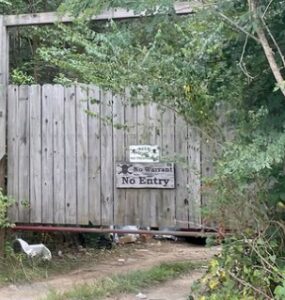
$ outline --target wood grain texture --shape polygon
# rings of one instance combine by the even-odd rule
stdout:
[[[7,28],[4,24],[4,16],[1,15],[0,18],[0,187],[5,194],[7,191],[6,181],[7,167],[7,158],[6,160],[7,143],[6,133],[7,127],[7,88],[9,77],[9,37],[8,33]]]
[[[42,219],[42,204],[41,200],[42,196],[42,184],[41,186],[42,178],[41,159],[42,155],[41,140],[42,135],[41,130],[41,126],[38,125],[41,124],[41,110],[42,106],[41,101],[41,87],[37,85],[32,85],[29,90],[29,98],[30,106],[29,104],[30,132],[30,172],[30,206],[31,210],[30,215],[30,222],[35,223],[41,223]]]
[[[162,118],[161,128],[162,134],[162,148],[161,152],[164,159],[168,161],[168,160],[173,161],[174,145],[175,145],[174,132],[175,125],[174,120],[174,112],[169,110],[163,111]],[[175,191],[171,190],[162,191],[162,197],[159,208],[160,213],[159,218],[159,226],[172,226],[175,222]]]
[[[6,97],[8,80],[9,76],[9,44],[7,28],[4,25],[4,18],[1,14],[0,19],[0,55],[1,59],[0,60],[0,158],[1,160],[6,153],[6,113],[7,99]]]
[[[151,128],[152,124],[150,121],[150,107],[147,105],[142,105],[137,107],[137,133],[138,137],[137,137],[139,145],[151,145]],[[151,209],[152,209],[150,197],[151,193],[151,189],[146,189],[146,190],[138,192],[138,209],[139,215],[140,225],[145,226],[149,226],[149,221],[151,217]]]
[[[54,180],[53,175],[53,124],[52,120],[53,106],[52,108],[53,100],[53,85],[44,85],[42,88],[42,117],[41,121],[42,133],[42,223],[54,223],[54,204],[53,200],[54,188],[53,184]]]
[[[64,159],[65,163],[65,203],[65,224],[77,224],[77,191],[76,152],[76,101],[75,86],[72,86],[65,88],[65,99],[64,108],[65,122],[64,131],[65,155]]]
[[[101,225],[108,225],[113,224],[113,213],[114,201],[113,197],[114,193],[113,186],[113,136],[113,113],[112,109],[113,103],[113,94],[109,91],[103,91],[103,97],[101,101]]]
[[[8,34],[7,29],[4,25],[4,16],[1,15],[0,18],[0,58],[1,56],[0,63],[0,187],[5,193],[6,187],[6,182],[5,178],[7,170],[7,163],[5,155],[6,153],[6,137],[7,121],[6,114],[7,100],[6,96],[7,88],[9,73],[8,69],[9,59]],[[5,231],[0,229],[0,257],[4,257],[5,237]],[[16,217],[17,217],[17,213],[16,206],[9,212]]]
[[[53,110],[52,114],[52,125],[53,147],[53,190],[54,212],[54,222],[57,224],[65,224],[65,179],[64,181],[65,170],[64,155],[65,157],[64,136],[64,88],[59,85],[55,85],[53,89],[53,100],[52,106]]]
[[[113,96],[113,126],[114,124],[113,133],[113,159],[114,165],[119,161],[126,161],[125,140],[125,107],[124,98],[121,96]],[[114,183],[114,224],[117,225],[124,225],[124,217],[125,211],[124,207],[126,199],[126,191],[117,189]],[[116,181],[116,174],[114,171],[114,182]]]
[[[14,222],[54,224],[71,224],[86,225],[90,222],[95,225],[126,225],[182,227],[201,228],[201,166],[205,175],[207,165],[201,161],[201,143],[199,134],[193,129],[187,129],[183,120],[176,117],[173,111],[161,111],[153,104],[135,107],[126,104],[128,97],[115,96],[110,92],[102,92],[99,88],[92,86],[75,86],[65,87],[57,85],[46,85],[42,87],[36,86],[9,87],[8,129],[8,193],[16,198],[16,202],[9,213],[10,220]],[[184,161],[184,165],[177,163],[176,172],[176,189],[171,190],[151,189],[116,189],[116,162],[129,161],[129,146],[139,144],[158,145],[165,161],[174,161],[175,152]],[[87,109],[94,113],[93,117],[86,112]]]
[[[161,154],[162,145],[162,141],[161,120],[161,112],[157,106],[157,105],[153,104],[149,104],[149,112],[150,136],[150,144],[158,145]],[[144,220],[144,224],[153,227],[158,227],[159,204],[161,202],[162,198],[162,191],[160,190],[151,190],[150,193],[150,206],[149,208],[150,212],[149,216],[150,220],[146,219]]]
[[[30,212],[30,193],[29,189],[30,171],[30,154],[29,150],[30,144],[30,140],[29,135],[30,135],[29,100],[29,86],[19,86],[18,110],[18,114],[19,120],[22,120],[21,123],[18,123],[19,127],[19,143],[18,148],[19,168],[18,172],[19,176],[18,181],[19,187],[19,222],[29,222]]]
[[[88,189],[88,144],[87,135],[88,131],[87,112],[86,114],[88,99],[88,87],[84,85],[81,85],[76,87],[76,135],[77,143],[76,141],[77,159],[77,219],[79,224],[88,224],[89,220],[89,216]]]
[[[93,86],[95,87],[89,86],[89,94],[88,109],[90,113],[88,120],[88,163],[89,197],[89,219],[92,224],[97,225],[101,225],[101,125],[100,119],[101,105],[100,101],[101,97],[100,88]]]
[[[179,228],[185,228],[189,227],[189,204],[190,202],[188,190],[188,141],[188,130],[186,122],[180,117],[176,115],[175,134],[175,153],[177,157],[176,180],[177,183],[176,188],[176,226]]]
[[[189,172],[188,173],[189,198],[190,199],[189,204],[189,227],[196,228],[200,226],[201,222],[201,201],[202,203],[201,194],[201,138],[199,132],[194,127],[189,127],[188,130],[189,134],[188,153]]]
[[[215,192],[211,186],[207,184],[207,180],[210,180],[211,177],[214,176],[214,170],[213,159],[217,154],[214,152],[217,151],[215,144],[211,141],[205,136],[203,136],[201,146],[201,207],[206,209],[210,205],[212,200],[215,196]],[[208,220],[205,218],[201,218],[201,225],[208,227],[213,228],[217,227],[213,220]]]
[[[8,89],[8,188],[8,194],[14,201],[13,205],[9,208],[8,213],[8,217],[15,222],[18,222],[19,218],[19,212],[18,181],[19,177],[18,176],[19,165],[18,158],[18,142],[19,144],[18,135],[19,126],[18,123],[19,120],[18,115],[18,86],[14,86],[10,85]]]
[[[129,145],[135,145],[138,143],[137,128],[137,107],[132,107],[127,101],[127,105],[125,111],[125,122],[126,126],[125,141],[125,155],[127,160],[129,160]],[[123,224],[139,224],[139,214],[138,191],[128,189],[127,191],[126,189],[125,207],[124,220]],[[128,92],[126,98],[128,101]]]

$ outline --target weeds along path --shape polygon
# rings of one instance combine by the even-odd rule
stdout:
[[[43,281],[22,285],[11,285],[7,287],[0,288],[0,300],[36,300],[41,299],[51,290],[62,292],[66,291],[78,284],[87,283],[91,283],[99,279],[117,274],[123,274],[131,271],[148,269],[163,262],[167,262],[191,260],[196,261],[207,260],[217,252],[217,248],[208,248],[201,246],[197,246],[185,243],[175,242],[163,242],[152,240],[146,243],[129,246],[123,246],[111,256],[105,257],[93,264],[84,265],[80,268],[64,275],[56,276]]]
[[[205,273],[201,270],[194,270],[189,274],[185,275],[177,279],[165,282],[165,283],[158,285],[148,289],[144,289],[140,292],[147,297],[143,300],[184,300],[189,299],[190,290],[193,283],[200,278]],[[115,297],[108,297],[103,300],[139,300],[135,293],[131,294],[122,294]]]

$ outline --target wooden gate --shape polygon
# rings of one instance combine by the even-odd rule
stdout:
[[[132,224],[152,226],[165,226],[199,228],[201,224],[200,208],[201,204],[201,164],[200,137],[194,129],[189,126],[171,110],[161,111],[154,104],[135,107],[128,106],[124,98],[105,92],[94,86],[76,86],[64,87],[60,85],[35,85],[31,86],[8,86],[8,194],[16,200],[9,213],[10,221],[18,223],[67,224],[87,225],[90,221],[93,225],[123,225]],[[115,189],[115,165],[117,161],[128,161],[128,145],[147,144],[159,145],[163,158],[176,162],[176,188],[172,190],[144,189]]]

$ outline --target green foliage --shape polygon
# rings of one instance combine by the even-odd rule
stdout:
[[[32,280],[45,278],[47,273],[49,263],[44,262],[38,263],[34,261],[29,259],[26,254],[22,253],[15,253],[9,243],[7,241],[5,249],[5,258],[0,258],[0,285],[7,283],[31,282]]]
[[[1,14],[10,14],[25,13],[29,13],[47,11],[53,11],[57,9],[62,0],[0,0],[0,10]]]
[[[55,84],[60,84],[66,86],[68,86],[72,84],[73,83],[75,82],[71,80],[64,75],[65,74],[59,73],[58,76],[57,74],[53,80]]]
[[[53,29],[53,26],[28,26],[26,27],[14,27],[9,29],[10,43],[10,82],[18,84],[30,84],[31,82],[44,83],[52,82],[52,80],[59,71],[48,65],[36,57],[36,50],[40,47],[50,43],[51,40],[56,39],[56,33]],[[55,11],[63,0],[12,0],[14,1],[5,1],[0,2],[0,14],[17,14],[32,13],[48,11]],[[12,3],[6,6],[6,2]]]
[[[11,76],[11,80],[13,84],[21,85],[26,84],[31,84],[35,83],[35,81],[33,77],[27,74],[20,70],[16,69],[15,68],[12,72]]]
[[[274,291],[275,299],[277,300],[281,300],[285,298],[285,282],[283,279],[283,282],[276,287]]]
[[[94,83],[118,93],[122,93],[129,88],[133,103],[139,104],[143,102],[155,101],[161,105],[169,107],[177,111],[191,123],[202,124],[214,130],[213,113],[217,99],[212,96],[217,89],[216,80],[223,81],[219,78],[223,72],[229,74],[231,62],[223,58],[223,51],[219,48],[221,44],[227,45],[232,32],[221,32],[223,27],[219,26],[214,33],[210,24],[217,22],[217,18],[211,14],[208,21],[201,15],[180,18],[172,14],[168,16],[158,16],[154,18],[142,19],[135,22],[110,22],[100,28],[95,28],[85,23],[77,24],[72,27],[60,26],[59,38],[52,47],[41,48],[38,53],[41,59],[56,66],[68,75],[72,74],[70,79],[90,83]],[[232,83],[223,76],[224,84],[229,84],[231,88],[231,93],[238,95],[239,86],[234,87]],[[221,91],[220,83],[218,90]]]
[[[10,77],[10,81],[13,83],[52,83],[55,77],[59,77],[59,70],[53,66],[42,61],[36,54],[38,48],[50,44],[52,40],[57,40],[56,35],[57,33],[52,26],[43,26],[39,27],[35,26],[30,26],[28,27],[22,27],[15,29],[11,29],[10,34],[10,58],[11,56],[10,65],[11,70]]]
[[[278,293],[281,297],[284,290],[282,286],[285,276],[283,270],[285,261],[276,259],[285,253],[280,247],[275,240],[269,240],[263,237],[259,237],[255,239],[238,239],[226,241],[221,254],[210,261],[207,273],[203,277],[196,285],[193,289],[193,291],[197,299],[210,300],[251,300],[272,299],[272,290],[275,290],[276,299],[284,299],[278,298]]]
[[[139,13],[150,14],[155,12],[158,13],[166,13],[173,12],[173,0],[147,0],[141,1],[119,0],[86,0],[82,1],[74,0],[65,0],[59,9],[64,12],[67,11],[71,12],[76,15],[82,13],[83,11],[85,15],[93,15],[105,10],[113,8],[117,8],[126,7],[130,10],[131,8],[134,12]]]
[[[0,187],[0,228],[6,228],[10,226],[11,225],[8,220],[7,217],[7,212],[8,208],[12,205],[13,201],[7,196],[4,195],[2,190]]]
[[[0,0],[0,4],[12,5],[11,4],[11,3],[5,0]]]

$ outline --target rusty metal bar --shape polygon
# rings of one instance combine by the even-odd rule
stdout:
[[[23,225],[15,225],[17,226],[10,228],[14,231],[22,231],[45,232],[59,232],[82,233],[106,233],[129,234],[138,234],[161,235],[170,235],[182,237],[208,237],[215,236],[218,234],[215,232],[189,231],[172,231],[150,230],[133,230],[113,229],[107,228],[73,227],[53,226]]]

